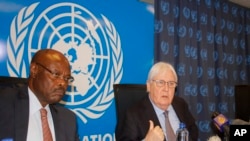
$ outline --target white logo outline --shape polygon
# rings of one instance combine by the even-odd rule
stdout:
[[[116,32],[115,26],[103,15],[101,15],[104,21],[105,25],[105,30],[108,35],[109,39],[109,44],[113,52],[112,53],[113,68],[111,70],[111,77],[107,82],[105,86],[104,90],[96,99],[91,105],[86,108],[75,108],[70,110],[75,112],[78,117],[85,123],[87,123],[87,118],[83,117],[86,116],[95,119],[103,115],[106,109],[112,104],[112,100],[114,96],[113,88],[113,84],[119,83],[122,77],[123,72],[122,65],[123,60],[123,56],[121,48],[120,38],[118,32]],[[23,59],[24,50],[25,44],[25,37],[27,34],[29,29],[28,25],[33,21],[34,15],[33,13],[36,7],[38,6],[39,2],[33,4],[28,7],[24,7],[18,14],[18,16],[13,19],[11,25],[11,31],[10,36],[7,40],[7,49],[8,55],[7,68],[10,75],[17,77],[19,76],[27,78],[26,69],[26,63]],[[97,112],[95,113],[91,111]]]

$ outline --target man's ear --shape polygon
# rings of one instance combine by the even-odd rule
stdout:
[[[148,80],[146,84],[147,90],[147,92],[150,92],[150,82]]]
[[[35,63],[31,63],[30,66],[30,74],[31,78],[35,78],[38,71],[38,67]]]

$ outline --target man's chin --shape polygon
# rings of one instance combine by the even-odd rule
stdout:
[[[55,96],[51,97],[51,101],[52,103],[56,103],[60,101],[61,101],[61,100],[63,96],[64,95],[53,95]]]

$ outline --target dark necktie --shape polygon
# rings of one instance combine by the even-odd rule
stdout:
[[[164,113],[165,119],[166,129],[167,141],[176,141],[176,136],[170,124],[169,118],[168,115],[168,111],[165,111]]]
[[[41,117],[42,124],[43,136],[43,141],[53,141],[51,132],[49,126],[47,117],[47,113],[46,109],[42,108],[40,109]]]

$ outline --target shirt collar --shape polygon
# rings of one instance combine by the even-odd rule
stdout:
[[[156,106],[152,100],[151,99],[149,95],[150,102],[152,103],[152,104],[155,111],[157,115],[160,115],[164,113],[165,111]],[[172,104],[171,106],[170,104],[167,110],[167,111],[172,112],[173,110]]]
[[[42,107],[42,106],[35,94],[29,89],[31,88],[28,88],[29,99],[29,103],[30,115],[34,114],[35,113],[41,109]],[[45,108],[48,110],[48,104]]]

